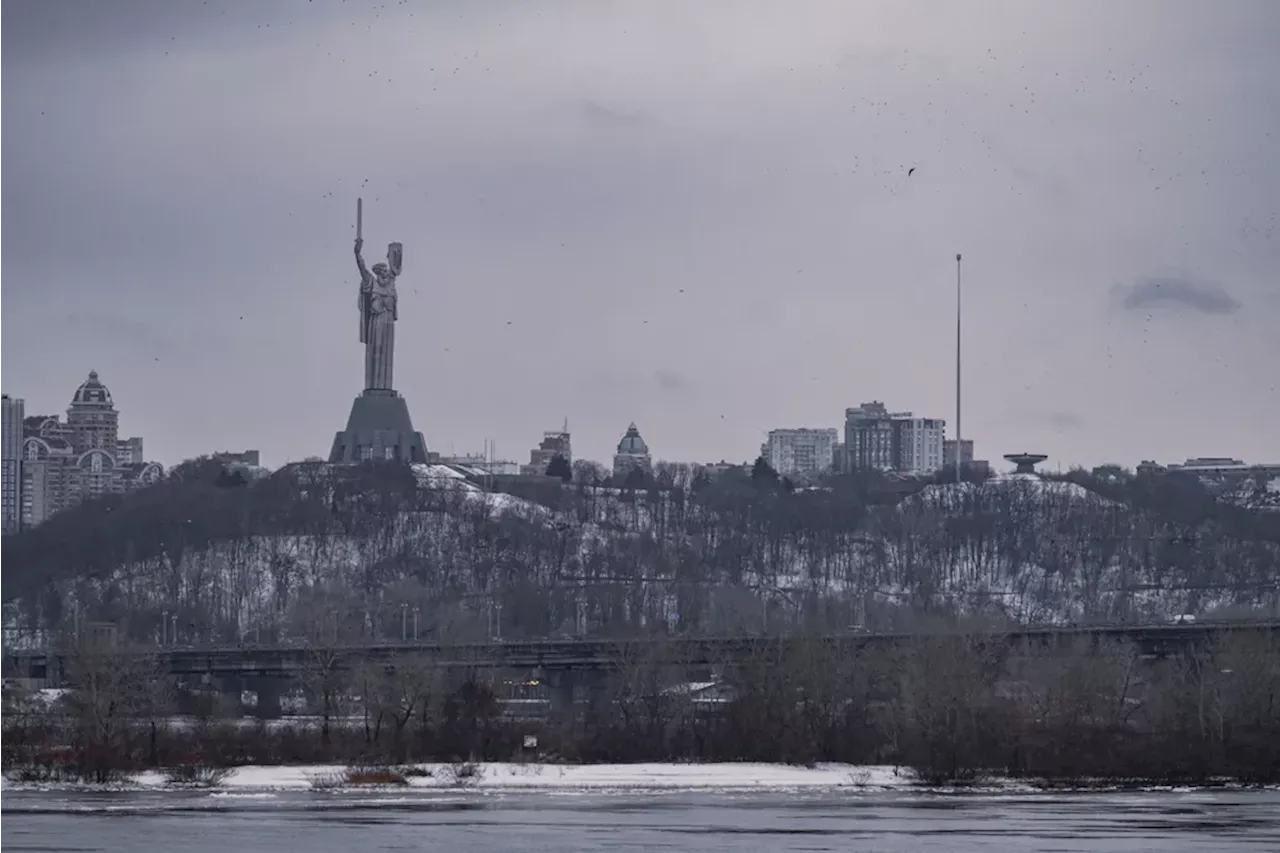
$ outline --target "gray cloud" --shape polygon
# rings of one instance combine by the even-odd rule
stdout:
[[[1234,313],[1240,309],[1241,303],[1227,292],[1219,283],[1186,276],[1142,277],[1132,284],[1118,286],[1116,291],[1121,307],[1127,310],[1144,311],[1166,306],[1187,309],[1204,314],[1218,315]]]

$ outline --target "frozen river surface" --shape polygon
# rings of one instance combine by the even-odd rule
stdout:
[[[351,851],[556,851],[865,851],[869,853],[1083,851],[1216,851],[1280,851],[1280,792],[1255,792],[967,795],[823,791],[728,793],[675,791],[632,793],[568,792],[404,792],[332,793],[307,792],[213,793],[138,792],[107,794],[7,791],[3,795],[2,847],[5,853],[127,851],[134,853],[347,853]]]

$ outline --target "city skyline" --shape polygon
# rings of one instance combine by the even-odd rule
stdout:
[[[404,242],[413,255],[401,282],[397,383],[430,450],[477,450],[486,439],[516,458],[569,414],[578,456],[607,463],[625,426],[635,420],[658,459],[752,459],[771,428],[841,426],[844,408],[873,399],[949,421],[953,404],[954,254],[965,254],[965,435],[986,459],[1021,450],[1046,452],[1061,467],[1222,455],[1276,462],[1280,296],[1270,284],[1280,253],[1274,150],[1280,127],[1266,83],[1280,68],[1267,37],[1280,14],[1270,3],[1233,3],[1229,13],[1192,4],[1074,4],[1035,12],[1011,5],[976,29],[969,11],[940,7],[925,19],[893,4],[806,4],[787,16],[732,14],[722,5],[528,12],[509,8],[378,10],[369,4],[133,3],[85,9],[77,27],[59,26],[49,4],[5,3],[3,35],[8,154],[25,167],[4,184],[5,224],[4,389],[34,412],[62,410],[67,386],[93,368],[107,376],[157,460],[169,464],[224,446],[259,447],[270,465],[324,454],[361,384],[358,342],[350,341],[352,204],[362,194],[368,231]]]
[[[477,464],[482,460],[507,463],[527,475],[533,474],[555,455],[565,455],[554,450],[547,450],[547,441],[553,436],[571,436],[567,418],[560,430],[543,430],[541,452],[536,440],[531,439],[536,464],[520,463],[519,459],[529,452],[529,448],[498,451],[492,439],[479,439],[482,448],[474,448],[473,443],[430,448],[431,457],[450,461],[461,460],[462,464]],[[841,454],[848,453],[841,429],[823,426],[803,426],[799,427],[774,427],[764,433],[764,442],[755,448],[755,452],[739,459],[723,455],[716,460],[680,458],[658,454],[652,457],[653,461],[695,465],[750,464],[759,456],[771,463],[769,446],[776,433],[828,432],[833,434],[833,441]],[[1201,454],[1175,459],[1152,459],[1145,457],[1134,462],[1111,459],[1098,465],[1117,464],[1135,470],[1154,461],[1158,467],[1182,467],[1214,461],[1233,460],[1236,465],[1274,467],[1277,463],[1272,459],[1238,459],[1234,456],[1214,456]],[[898,467],[890,465],[883,468],[920,476],[951,466],[951,448],[943,448],[953,440],[948,438],[938,444],[938,455],[946,451],[942,464],[931,467],[932,458]],[[176,459],[168,460],[151,458],[148,463],[157,463],[167,469],[185,461],[206,456],[230,458],[238,455],[224,449],[205,448]],[[843,457],[827,466],[819,466],[819,471],[846,471],[869,466],[865,463],[851,462]],[[270,469],[309,459],[324,459],[323,453],[311,452],[275,462],[268,460],[264,464]],[[608,469],[611,460],[616,466],[616,449],[602,458],[568,455],[571,460],[582,459],[597,463]],[[66,409],[38,408],[28,411],[29,416],[48,414],[56,420]],[[965,464],[974,460],[976,440],[967,437],[963,442],[966,449]],[[26,398],[5,392],[6,406],[12,399],[20,410],[26,405]],[[894,418],[913,423],[913,412],[905,411],[888,413]],[[1053,460],[1053,454],[1046,454],[1051,462],[1049,469],[1064,469],[1071,466]],[[946,419],[924,418],[914,420],[946,425]],[[846,408],[846,422],[852,413],[868,405],[865,401],[858,407]],[[141,447],[140,437],[121,441],[121,450],[132,441]],[[990,449],[989,453],[994,458],[1008,455],[1002,450]],[[624,438],[637,430],[633,421],[623,433]],[[251,450],[257,466],[260,451]],[[96,379],[97,371],[90,371],[90,379]],[[870,404],[883,408],[883,403]],[[990,464],[987,459],[980,464]]]

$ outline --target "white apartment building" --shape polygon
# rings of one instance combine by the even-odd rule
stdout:
[[[901,420],[900,470],[916,474],[931,474],[942,468],[944,463],[944,441],[945,421],[940,419],[908,417]]]
[[[780,475],[795,478],[811,478],[830,471],[833,467],[835,459],[835,449],[838,442],[838,431],[834,428],[771,429],[763,449],[766,461]]]

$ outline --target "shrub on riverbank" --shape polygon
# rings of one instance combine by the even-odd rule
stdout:
[[[218,767],[205,764],[184,764],[165,768],[164,777],[167,784],[176,786],[202,788],[213,788],[223,783],[235,773],[235,769],[230,767]]]
[[[103,686],[94,705],[75,701],[4,717],[4,767],[16,781],[113,781],[143,768],[196,766],[216,768],[250,764],[338,764],[348,767],[332,784],[406,784],[413,763],[442,762],[441,781],[465,787],[478,777],[478,762],[535,759],[589,763],[754,761],[809,765],[821,761],[905,766],[927,784],[958,784],[997,774],[1062,786],[1088,782],[1198,784],[1227,779],[1249,784],[1280,783],[1280,650],[1268,635],[1232,639],[1153,662],[1127,646],[1071,642],[1057,648],[1014,648],[991,634],[955,634],[910,640],[896,649],[842,658],[819,640],[724,668],[715,700],[694,699],[690,673],[663,658],[627,660],[578,704],[574,717],[542,722],[505,719],[490,687],[471,680],[447,690],[447,676],[424,668],[423,662],[396,663],[361,675],[361,704],[321,718],[274,722],[206,719],[178,724],[145,702],[113,719],[101,720],[101,709],[127,707],[109,703]],[[339,695],[344,685],[325,684],[325,695]],[[177,770],[200,778],[204,770]]]

